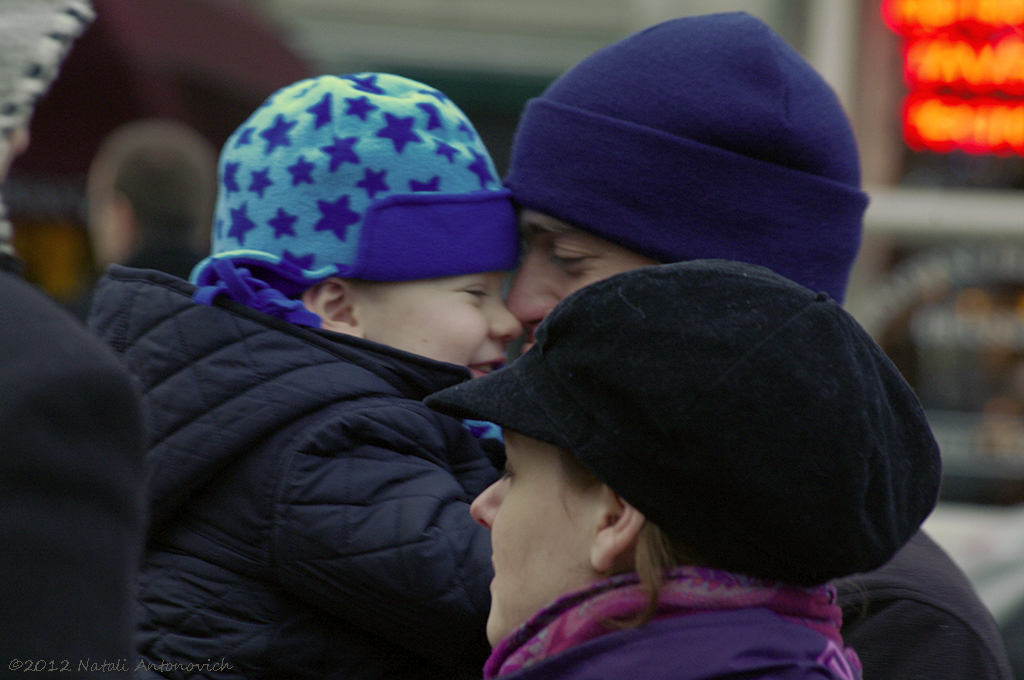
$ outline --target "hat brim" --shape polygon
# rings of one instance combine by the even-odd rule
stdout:
[[[484,376],[445,389],[426,397],[425,404],[432,409],[457,418],[489,421],[505,429],[509,429],[563,448],[569,448],[568,438],[548,415],[546,406],[553,395],[546,388],[544,375],[547,371],[535,347],[507,366]]]

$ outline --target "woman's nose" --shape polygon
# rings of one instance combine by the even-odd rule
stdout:
[[[474,499],[470,507],[470,513],[474,520],[489,530],[492,528],[494,518],[503,498],[504,478],[493,483]]]

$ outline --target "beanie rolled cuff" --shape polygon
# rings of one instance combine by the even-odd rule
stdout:
[[[509,200],[510,190],[503,189],[451,194],[430,192],[392,195],[377,201],[368,208],[364,217],[355,266],[333,263],[315,268],[305,268],[301,262],[258,250],[232,250],[207,257],[196,265],[189,280],[199,287],[211,285],[218,279],[215,265],[218,260],[229,259],[236,265],[250,267],[254,276],[290,298],[298,297],[308,288],[332,276],[375,281],[401,281],[447,277],[494,271],[509,271],[516,266],[519,249],[515,211]],[[474,234],[472,241],[465,234]]]
[[[760,265],[816,291],[824,291],[839,302],[843,301],[851,267],[858,251],[867,196],[858,187],[672,135],[662,131],[543,99],[534,99],[525,108],[515,139],[509,173],[504,181],[518,204],[550,215],[662,263],[715,257]],[[603,162],[593,162],[597,153]]]
[[[338,276],[375,281],[398,281],[446,277],[493,271],[508,271],[517,266],[519,243],[515,210],[510,201],[511,192],[505,189],[449,194],[427,192],[390,195],[371,204],[365,214],[355,263],[350,266],[338,265]]]

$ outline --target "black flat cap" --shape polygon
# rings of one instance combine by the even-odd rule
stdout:
[[[638,269],[593,284],[564,299],[538,328],[536,345],[507,368],[438,392],[425,400],[430,407],[457,417],[485,420],[564,448],[659,527],[715,567],[796,584],[811,585],[883,565],[911,536],[936,504],[940,477],[940,453],[916,396],[888,358],[856,321],[824,293],[815,293],[760,267],[718,260],[702,260]]]

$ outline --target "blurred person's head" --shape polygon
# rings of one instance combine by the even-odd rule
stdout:
[[[509,305],[529,331],[564,295],[606,276],[641,265],[718,257],[761,265],[814,290],[823,290],[841,303],[860,240],[866,196],[860,189],[859,159],[852,128],[833,90],[802,58],[764,23],[742,12],[681,18],[648,28],[600,50],[570,69],[525,107],[515,135],[506,183],[521,209],[519,222],[527,249],[509,295]]]
[[[38,99],[46,93],[57,74],[64,57],[72,44],[95,16],[88,0],[0,0],[0,182],[4,181],[15,157],[27,148],[29,141],[28,130],[31,116]],[[4,206],[0,202],[0,254],[14,255],[10,244],[11,230]]]
[[[211,255],[196,266],[191,278],[200,288],[195,299],[207,303],[220,294],[294,323],[345,333],[485,373],[504,362],[506,345],[522,328],[502,302],[502,283],[518,257],[518,239],[510,192],[501,185],[489,154],[466,115],[444,94],[420,82],[382,72],[309,78],[279,90],[233,133],[222,148]]]
[[[798,586],[811,586],[883,565],[910,537],[935,505],[940,477],[939,452],[916,396],[872,338],[829,295],[815,293],[762,267],[720,260],[700,260],[632,270],[586,287],[564,299],[539,326],[535,346],[505,369],[428,396],[426,405],[452,416],[492,421],[505,429],[508,460],[506,475],[473,501],[472,516],[491,530],[495,573],[487,635],[494,645],[536,611],[558,597],[615,574],[636,571],[656,601],[659,578],[669,566],[695,565]]]
[[[91,163],[87,179],[88,223],[96,265],[100,270],[113,263],[124,264],[139,251],[148,247],[174,245],[198,253],[207,250],[214,197],[216,192],[216,152],[212,145],[194,129],[177,121],[162,119],[146,119],[128,123],[116,129],[103,141]]]

